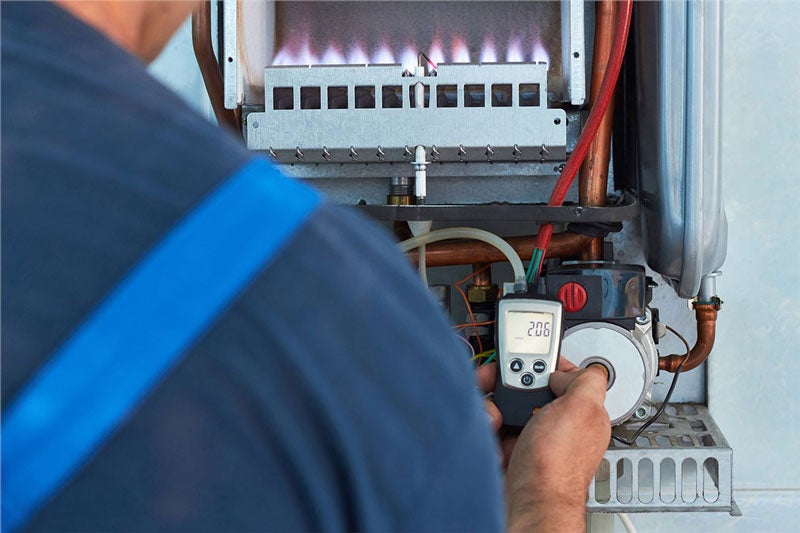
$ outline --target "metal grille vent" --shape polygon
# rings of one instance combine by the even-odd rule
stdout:
[[[705,407],[697,404],[677,404],[668,406],[661,420],[641,435],[632,447],[614,443],[607,451],[591,485],[587,505],[588,511],[601,512],[687,511],[720,511],[737,512],[732,496],[732,450]],[[642,422],[631,422],[622,426],[621,433],[633,433]]]
[[[356,66],[266,67],[265,72],[265,110],[247,115],[247,143],[249,149],[265,151],[281,164],[360,164],[411,163],[416,145],[425,146],[431,163],[475,163],[563,161],[566,157],[567,139],[567,116],[565,110],[548,108],[547,64],[541,63],[496,63],[483,65],[463,64],[441,64],[434,76],[404,76],[401,66],[366,65]],[[415,108],[413,97],[416,84],[422,84],[425,96],[423,108]]]

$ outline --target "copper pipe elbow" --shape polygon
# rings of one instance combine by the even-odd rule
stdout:
[[[674,354],[659,358],[659,370],[663,370],[674,373],[683,360],[686,359],[681,372],[683,372],[694,369],[705,361],[709,355],[714,345],[717,315],[720,307],[720,303],[704,303],[694,305],[697,324],[697,340],[688,357],[678,354]]]

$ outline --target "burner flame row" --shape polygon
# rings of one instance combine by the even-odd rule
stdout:
[[[315,49],[307,39],[296,45],[284,45],[274,56],[272,65],[333,65],[356,64],[400,64],[411,72],[417,64],[419,49],[409,45],[397,51],[385,43],[368,53],[361,44],[356,43],[347,50],[340,46],[331,44],[321,51]],[[422,50],[435,64],[448,62],[455,63],[496,63],[502,60],[513,63],[524,62],[545,62],[549,64],[549,57],[543,46],[538,41],[528,47],[518,38],[512,37],[505,48],[505,57],[502,59],[493,39],[486,37],[479,53],[472,53],[464,39],[454,37],[448,49],[444,47],[439,39],[435,39],[428,50]]]

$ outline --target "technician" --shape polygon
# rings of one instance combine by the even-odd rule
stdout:
[[[444,318],[386,234],[349,210],[328,203],[309,187],[285,178],[231,135],[208,123],[147,74],[143,63],[154,59],[194,6],[191,2],[91,2],[65,0],[55,3],[2,3],[2,531],[411,531],[583,530],[587,487],[607,445],[611,428],[603,406],[605,378],[600,370],[557,372],[550,380],[560,398],[536,414],[516,441],[502,443],[510,461],[504,478],[496,440],[469,368]],[[488,406],[493,425],[499,425],[496,409]]]

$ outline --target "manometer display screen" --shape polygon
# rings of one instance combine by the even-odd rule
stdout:
[[[536,354],[549,354],[553,332],[553,313],[510,311],[506,314],[505,337],[506,350],[513,353]]]

